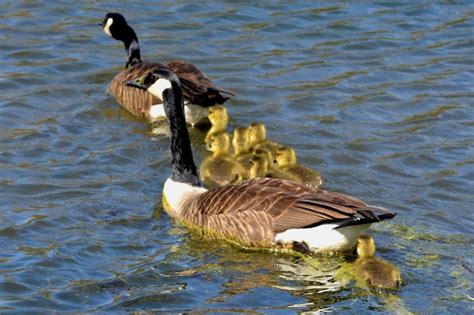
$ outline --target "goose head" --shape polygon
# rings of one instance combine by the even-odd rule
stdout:
[[[102,23],[100,23],[105,33],[109,36],[117,40],[123,40],[123,36],[129,31],[130,27],[127,22],[124,16],[119,13],[110,12],[105,15]]]
[[[374,257],[376,248],[375,246],[375,242],[372,236],[366,235],[362,235],[358,237],[357,242],[357,253],[360,258],[367,258]]]
[[[124,16],[118,13],[112,12],[107,13],[103,20],[100,24],[107,35],[115,39],[123,42],[127,55],[126,67],[137,64],[137,63],[141,63],[141,60],[139,44],[137,36],[135,32],[128,24]]]
[[[285,146],[278,148],[275,154],[275,162],[281,167],[288,166],[296,164],[297,159],[295,150],[290,147]]]
[[[165,92],[171,95],[174,90],[175,94],[178,90],[181,97],[181,87],[179,79],[174,73],[168,70],[164,69],[156,69],[149,72],[145,75],[135,80],[131,80],[127,82],[127,86],[132,86],[146,91],[161,100],[164,100],[165,96]]]

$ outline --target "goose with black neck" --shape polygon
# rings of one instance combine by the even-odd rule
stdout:
[[[168,214],[188,226],[209,237],[220,238],[241,246],[254,248],[289,249],[310,253],[326,251],[342,251],[351,249],[356,243],[358,236],[365,232],[372,223],[392,218],[397,214],[381,207],[371,206],[361,200],[343,194],[321,190],[314,190],[303,185],[289,180],[268,178],[259,178],[228,185],[210,190],[205,189],[200,183],[193,157],[189,136],[184,117],[182,96],[178,77],[169,70],[162,69],[151,72],[137,80],[129,81],[129,85],[144,89],[156,96],[161,96],[164,101],[164,110],[169,123],[171,135],[172,175],[166,180],[163,190],[163,205]]]
[[[226,102],[235,93],[231,91],[219,88],[200,70],[194,65],[185,61],[172,61],[166,64],[155,62],[142,61],[138,37],[133,29],[127,22],[124,16],[119,13],[107,13],[101,24],[105,33],[112,38],[123,42],[126,54],[126,69],[117,74],[112,80],[108,90],[116,101],[135,116],[145,118],[151,122],[164,118],[161,95],[154,96],[143,91],[127,85],[127,81],[144,75],[152,70],[168,69],[174,72],[179,78],[184,99],[186,121],[192,125],[205,121],[208,113],[207,107]]]

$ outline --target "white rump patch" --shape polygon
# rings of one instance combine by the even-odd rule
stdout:
[[[104,27],[104,31],[108,36],[112,37],[112,35],[110,31],[110,28],[113,23],[113,19],[112,18],[108,18]]]
[[[288,242],[296,241],[300,242],[304,241],[308,244],[312,251],[316,252],[331,251],[344,251],[350,249],[356,245],[358,236],[364,233],[369,228],[370,224],[354,225],[336,229],[337,224],[325,224],[312,228],[290,229],[275,235],[275,241]]]
[[[159,78],[153,85],[152,85],[148,88],[148,92],[157,97],[161,99],[163,99],[162,92],[163,94],[163,91],[169,88],[172,88],[171,82],[167,80]]]
[[[207,189],[200,187],[193,186],[189,184],[174,181],[169,177],[164,184],[163,193],[171,209],[166,209],[170,216],[174,217],[179,216],[182,206],[181,208],[182,203],[190,198],[194,198],[207,191]]]

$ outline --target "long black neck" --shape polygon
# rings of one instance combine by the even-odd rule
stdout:
[[[120,40],[122,40],[124,44],[127,57],[126,68],[131,66],[142,62],[140,54],[139,42],[135,32],[130,26],[126,25],[121,32],[121,36]]]
[[[172,174],[171,179],[178,182],[188,183],[194,186],[201,186],[200,180],[197,174],[196,167],[194,163],[189,134],[187,128],[185,119],[183,102],[182,98],[181,87],[172,82],[173,88],[165,90],[163,93],[165,113],[170,127],[171,136],[172,170]]]

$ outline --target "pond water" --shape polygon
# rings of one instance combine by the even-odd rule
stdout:
[[[356,1],[311,2],[307,1],[199,1],[53,1],[0,1],[0,240],[0,312],[125,312],[141,311],[172,312],[198,311],[209,312],[292,313],[315,311],[345,313],[390,312],[464,313],[473,312],[474,101],[474,5],[472,1],[413,1],[360,3]],[[237,92],[237,96],[226,104],[230,115],[230,128],[259,121],[266,124],[269,138],[295,147],[300,163],[322,172],[326,189],[340,191],[396,211],[399,215],[388,223],[374,224],[370,231],[378,243],[378,256],[398,265],[405,283],[397,292],[377,292],[337,277],[345,258],[338,256],[304,259],[268,253],[247,252],[223,243],[200,238],[171,220],[161,208],[161,187],[170,173],[170,155],[167,137],[152,135],[150,126],[121,109],[106,91],[109,81],[125,64],[122,44],[107,37],[97,24],[109,10],[123,13],[138,33],[144,59],[161,60],[184,59],[195,63],[219,85]],[[196,159],[202,160],[204,131],[190,130]]]

